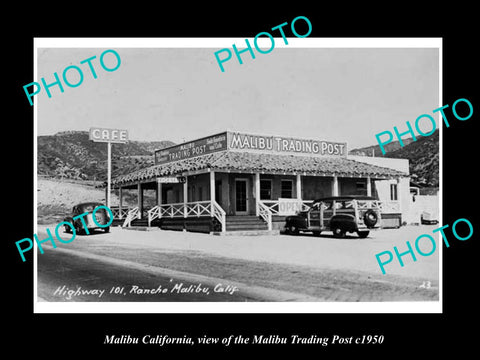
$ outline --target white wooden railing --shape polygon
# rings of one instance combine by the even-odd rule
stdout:
[[[134,207],[128,211],[127,216],[123,224],[123,227],[130,227],[131,223],[131,221],[137,218],[140,218],[140,212],[138,207]]]
[[[157,218],[160,218],[160,208],[158,205],[153,207],[147,212],[148,221],[148,225],[149,227],[151,226],[151,222]]]
[[[199,217],[207,216],[210,217],[215,217],[220,223],[222,227],[222,232],[224,232],[226,228],[226,213],[217,202],[208,200],[204,201],[182,203],[164,204],[155,206],[150,209],[147,214],[148,218],[148,226],[151,226],[152,221],[158,218],[176,218]]]
[[[226,230],[226,213],[216,201],[211,201],[211,210],[214,217],[220,222],[221,226],[221,232],[225,232]]]
[[[121,212],[119,206],[111,206],[110,208],[113,214],[114,219],[122,219],[126,218],[127,215],[129,210],[132,208],[128,207],[122,207]]]
[[[266,222],[268,226],[268,230],[271,231],[272,229],[272,212],[269,207],[260,201],[258,203],[258,213],[261,218]]]

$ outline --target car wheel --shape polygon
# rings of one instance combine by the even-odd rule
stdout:
[[[67,233],[71,233],[71,227],[67,225],[64,225],[64,232]]]
[[[84,233],[84,231],[82,227],[78,225],[75,225],[76,234],[78,234],[83,235]]]
[[[289,225],[288,229],[287,227],[289,234],[295,235],[298,235],[299,233],[299,231],[297,227],[293,225]]]
[[[336,227],[332,229],[334,237],[339,238],[341,238],[345,237],[345,233],[346,234],[344,230],[339,227]]]
[[[365,238],[369,235],[370,231],[357,231],[358,236],[361,238]]]
[[[370,210],[367,211],[364,216],[364,222],[367,227],[371,228],[375,226],[375,225],[378,221],[378,216],[375,211],[374,211],[370,209]]]
[[[107,228],[104,228],[105,233],[109,233],[110,229],[110,227],[105,227]]]

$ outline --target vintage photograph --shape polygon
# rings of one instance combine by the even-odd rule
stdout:
[[[45,242],[35,246],[35,309],[39,312],[71,312],[79,309],[112,312],[441,312],[441,239],[431,232],[441,225],[439,147],[441,118],[433,110],[441,107],[441,42],[430,39],[294,39],[287,45],[277,42],[272,52],[234,52],[246,46],[245,39],[175,39],[130,39],[109,43],[107,39],[37,39],[35,105],[36,141],[36,235]],[[437,123],[435,131],[427,120],[418,124],[426,137],[407,127],[423,114],[430,114]],[[221,71],[214,52],[227,47],[233,55]],[[386,130],[396,136],[381,149],[375,135]],[[424,233],[436,238],[436,251],[428,240],[415,241]]]

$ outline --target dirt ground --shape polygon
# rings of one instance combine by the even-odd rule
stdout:
[[[438,251],[428,257],[417,256],[417,261],[404,257],[405,266],[401,267],[396,260],[385,267],[388,274],[382,275],[374,254],[388,250],[393,252],[393,246],[397,246],[400,252],[406,249],[405,240],[414,241],[418,235],[431,232],[434,226],[409,226],[398,229],[374,231],[366,240],[355,236],[339,239],[326,235],[319,237],[307,235],[296,236],[280,235],[250,236],[217,236],[205,234],[169,231],[138,231],[115,228],[108,234],[99,233],[92,236],[78,236],[72,243],[60,245],[69,249],[88,252],[170,269],[238,281],[248,284],[307,294],[318,298],[322,301],[436,301],[439,297],[439,276]],[[39,226],[38,233],[42,233],[46,227]]]

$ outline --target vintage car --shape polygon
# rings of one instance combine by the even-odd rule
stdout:
[[[364,238],[368,236],[371,230],[378,229],[380,226],[381,213],[380,215],[380,202],[372,197],[362,196],[338,196],[319,199],[314,201],[312,205],[308,210],[299,212],[295,215],[287,216],[285,227],[286,232],[290,234],[297,234],[301,231],[314,232],[312,233],[319,236],[322,231],[332,231],[335,237],[344,237],[348,231],[351,233],[356,232],[360,238]]]
[[[86,233],[82,219],[83,219],[88,230],[91,234],[91,230],[102,229],[106,232],[109,232],[110,228],[109,226],[105,227],[101,227],[97,225],[97,224],[104,225],[108,224],[110,220],[106,209],[103,207],[95,211],[95,217],[96,223],[93,218],[93,213],[94,209],[100,206],[105,206],[101,203],[95,202],[87,202],[76,205],[73,207],[71,216],[65,217],[63,221],[72,223],[74,227],[77,234],[86,234]],[[64,225],[65,232],[71,232],[71,227],[67,225]],[[78,218],[74,220],[73,218],[84,213],[89,213],[86,215]]]

